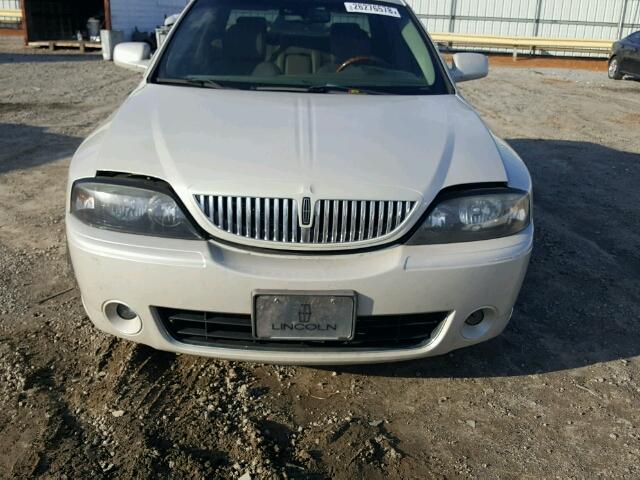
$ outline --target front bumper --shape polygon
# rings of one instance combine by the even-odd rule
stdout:
[[[100,230],[84,225],[74,217],[67,215],[67,237],[72,261],[86,311],[93,323],[102,331],[162,350],[236,360],[276,363],[330,365],[402,361],[438,355],[485,341],[500,334],[508,323],[526,272],[532,247],[533,226],[518,235],[502,239],[462,244],[419,246],[398,245],[372,252],[337,255],[292,255],[253,252],[211,241],[190,241],[138,236]],[[307,291],[352,290],[358,293],[358,316],[376,316],[438,312],[450,312],[429,341],[414,348],[353,351],[332,350],[328,351],[261,350],[199,346],[182,343],[172,338],[157,317],[152,306],[234,314],[251,314],[251,293],[257,290],[303,290]],[[121,301],[139,313],[143,329],[132,335],[123,334],[105,315],[104,305],[110,301]],[[477,328],[469,329],[464,323],[468,316],[479,309],[486,309],[486,319]]]

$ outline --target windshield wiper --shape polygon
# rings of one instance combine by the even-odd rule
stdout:
[[[326,93],[339,92],[351,94],[357,94],[378,95],[385,94],[385,92],[377,90],[366,88],[361,88],[332,84],[326,84],[322,85],[315,85],[307,88],[308,93]]]
[[[223,89],[233,89],[236,87],[231,87],[225,84],[211,80],[207,79],[196,78],[190,77],[184,78],[157,78],[156,81],[158,84],[169,85],[188,86],[192,86],[200,88]]]
[[[295,86],[291,86],[269,85],[255,85],[251,87],[251,90],[260,91],[288,92],[308,92],[308,87],[300,86],[301,87]]]
[[[355,94],[378,95],[385,94],[386,92],[365,88],[365,89],[334,84],[314,85],[307,86],[269,85],[244,85],[242,89],[261,91],[292,92],[313,93],[336,93]],[[192,86],[200,88],[223,89],[239,89],[239,86],[230,86],[228,82],[222,82],[204,78],[194,77],[186,77],[182,78],[157,78],[155,83],[166,85]]]
[[[357,94],[380,95],[386,93],[384,92],[370,89],[365,89],[345,86],[332,84],[326,84],[322,85],[300,86],[259,85],[252,87],[253,90],[262,91],[294,92],[313,93],[336,93]]]

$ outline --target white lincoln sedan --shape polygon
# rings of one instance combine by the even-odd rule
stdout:
[[[192,0],[147,68],[143,81],[119,110],[81,145],[70,166],[66,223],[70,254],[86,311],[94,324],[103,331],[162,350],[237,360],[301,364],[339,364],[401,361],[442,354],[499,336],[509,321],[526,272],[532,248],[531,178],[523,162],[507,144],[494,136],[469,104],[457,93],[456,82],[484,77],[489,69],[485,56],[459,53],[448,67],[413,12],[402,0],[356,3],[333,0]],[[144,47],[123,43],[116,53],[116,62],[143,65]]]

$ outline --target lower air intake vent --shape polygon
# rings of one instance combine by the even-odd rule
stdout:
[[[226,348],[255,349],[267,349],[284,351],[301,350],[312,350],[339,351],[353,349],[359,350],[368,349],[393,349],[417,347],[428,341],[434,332],[447,316],[447,312],[405,315],[358,317],[354,339],[346,342],[312,341],[307,342],[293,341],[263,341],[253,338],[251,317],[247,315],[240,315],[169,309],[170,308],[155,308],[158,316],[168,333],[177,341],[193,345]]]

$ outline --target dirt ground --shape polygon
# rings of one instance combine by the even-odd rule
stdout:
[[[85,315],[66,259],[63,212],[66,173],[70,157],[83,138],[125,98],[140,78],[94,57],[0,52],[0,473],[0,478],[186,478],[414,479],[497,478],[640,478],[640,172],[640,82],[607,80],[606,73],[568,70],[495,68],[488,79],[463,85],[463,92],[497,133],[508,140],[527,162],[535,181],[537,238],[531,267],[510,327],[499,339],[443,357],[395,365],[330,369],[282,367],[225,362],[163,353],[109,337],[93,329]]]

